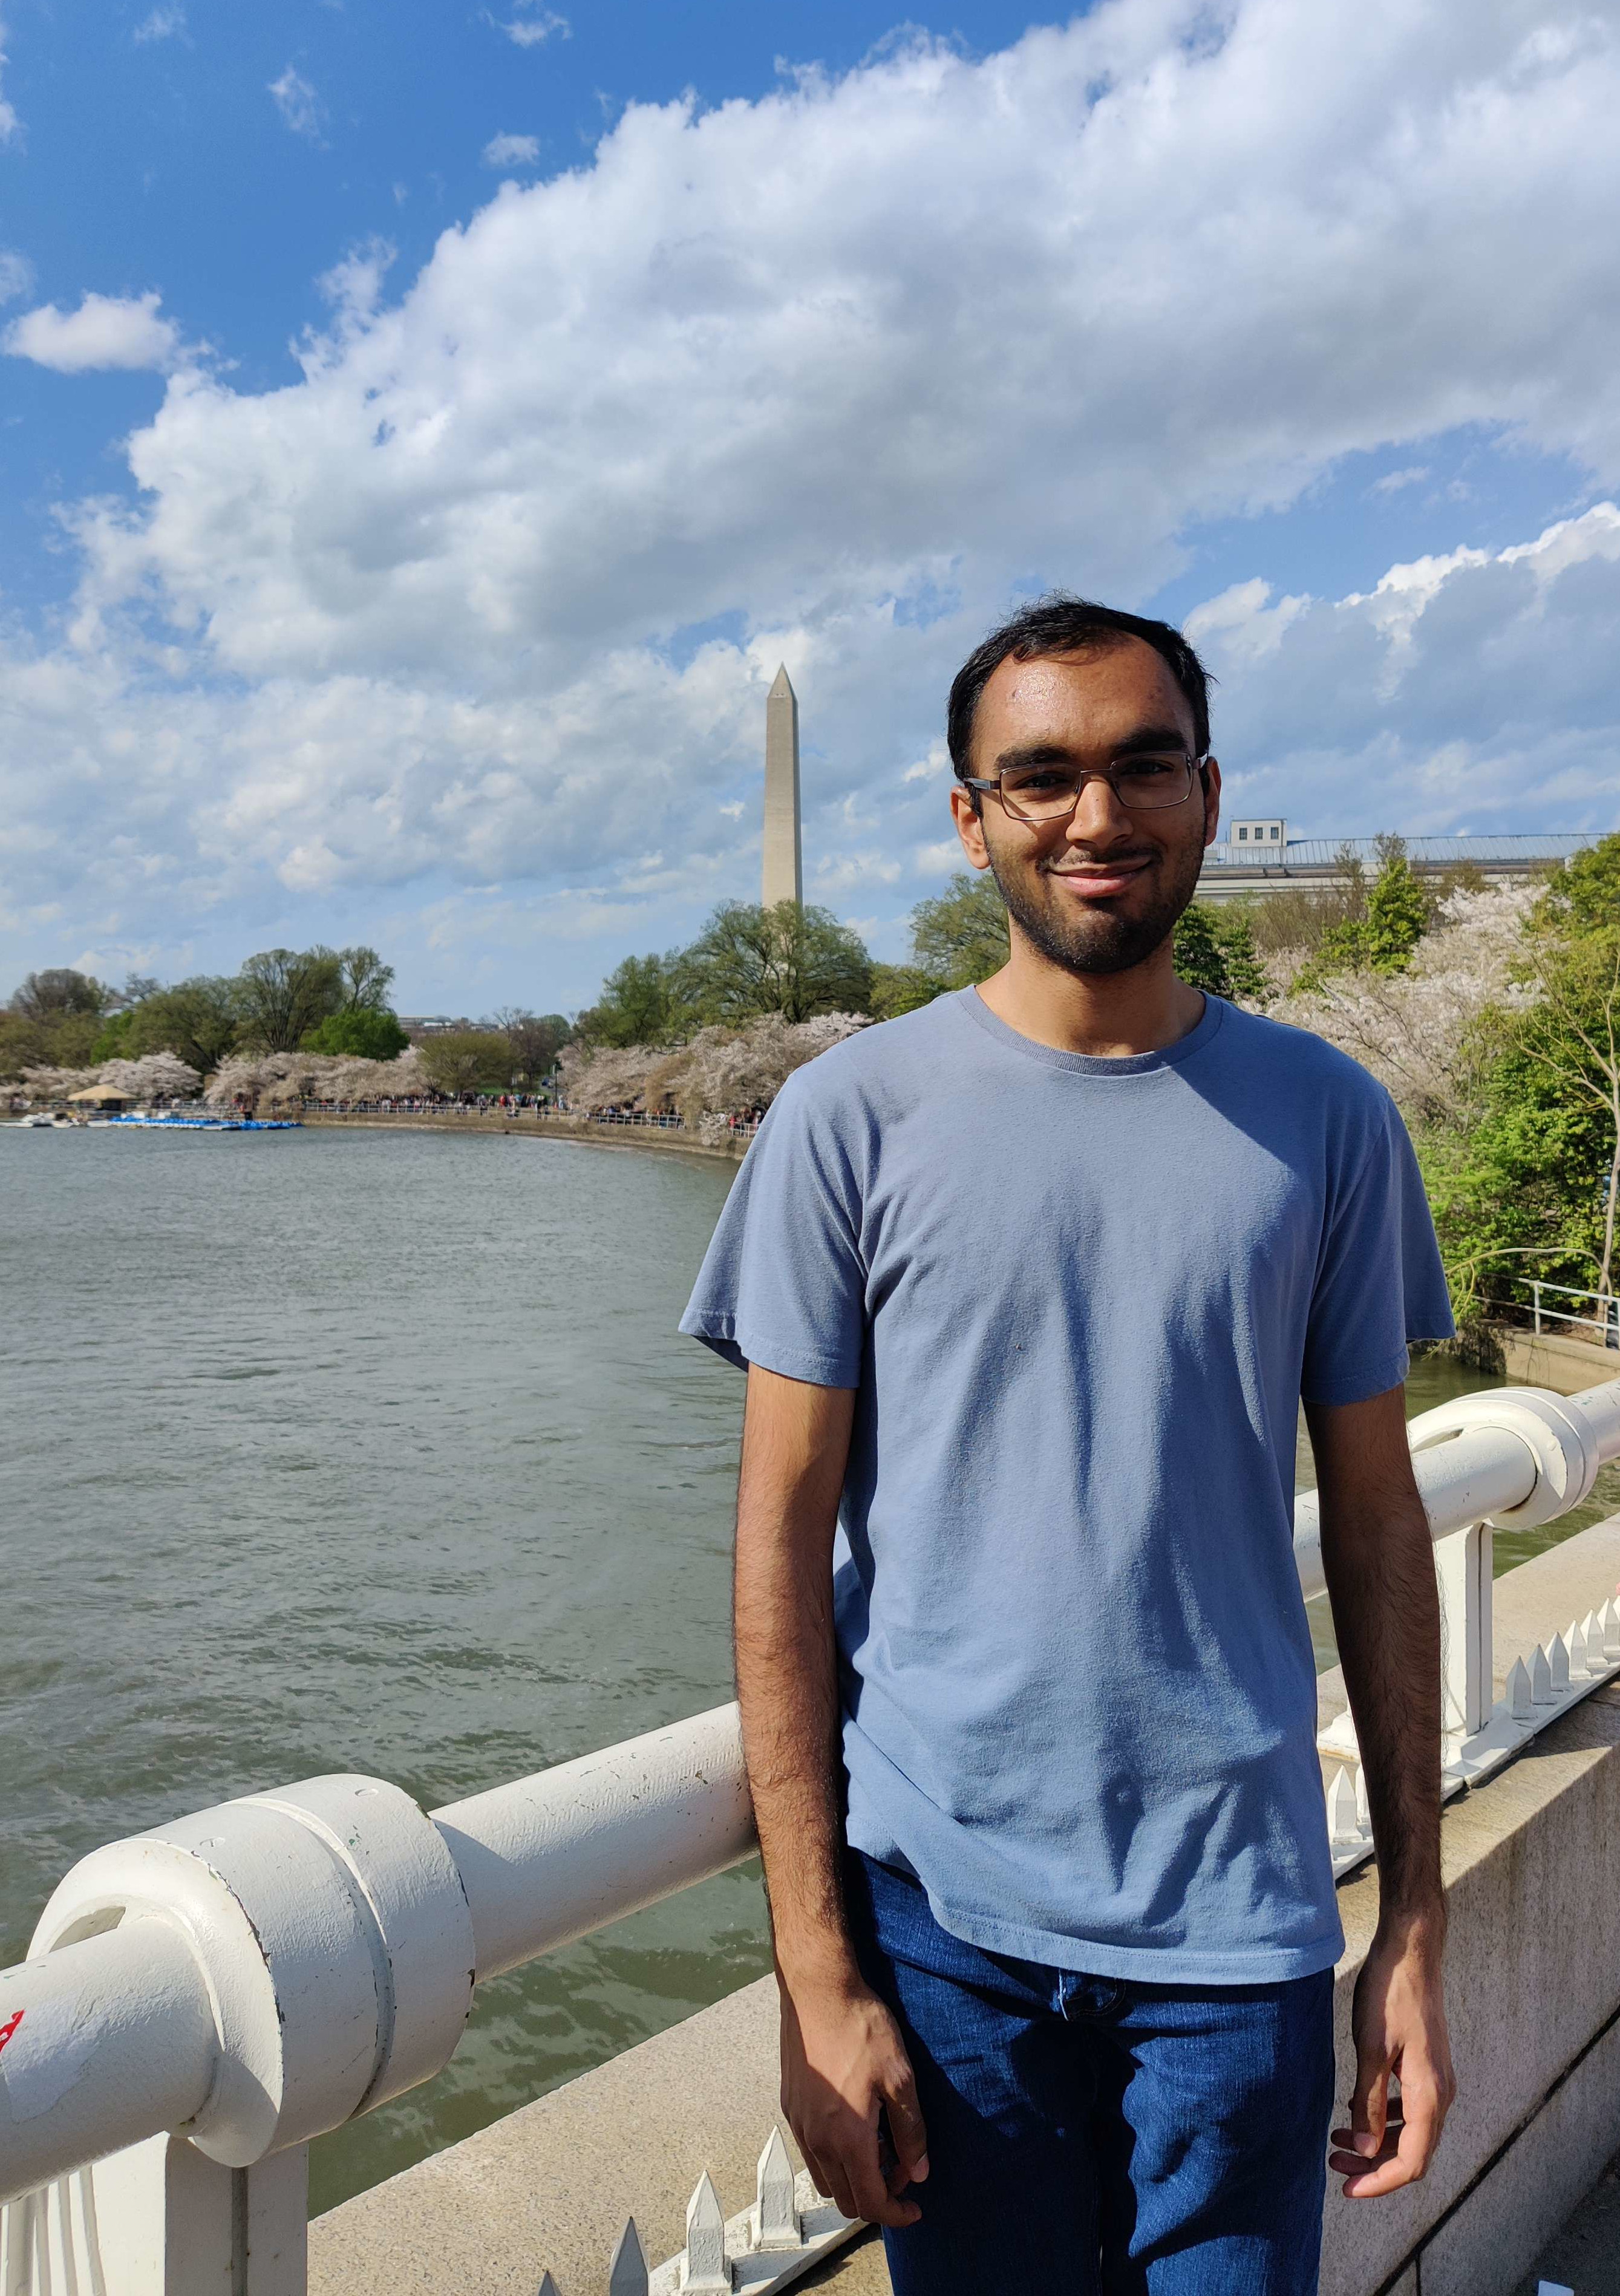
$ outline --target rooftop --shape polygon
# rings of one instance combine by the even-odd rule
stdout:
[[[1472,863],[1481,866],[1563,861],[1608,832],[1605,832],[1407,837],[1402,840],[1408,859],[1418,867],[1436,867]],[[1205,867],[1329,869],[1349,857],[1373,869],[1380,860],[1378,840],[1369,838],[1289,838],[1282,847],[1258,844],[1238,847],[1221,841],[1209,848]]]

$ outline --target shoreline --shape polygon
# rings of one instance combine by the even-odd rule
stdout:
[[[561,1139],[620,1150],[647,1149],[740,1164],[749,1142],[701,1143],[683,1134],[651,1127],[615,1126],[572,1117],[524,1118],[498,1113],[455,1116],[422,1111],[396,1115],[375,1111],[361,1112],[308,1111],[300,1117],[304,1127],[407,1128],[511,1135],[537,1139]]]

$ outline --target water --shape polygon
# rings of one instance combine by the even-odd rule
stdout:
[[[0,1707],[0,1966],[21,1956],[42,1900],[72,1860],[100,1842],[247,1790],[345,1767],[395,1778],[430,1807],[707,1707],[729,1695],[728,1558],[742,1381],[673,1329],[734,1170],[717,1160],[514,1136],[313,1128],[284,1136],[0,1131],[0,1365],[5,1385],[6,1662]],[[769,1966],[757,1873],[746,1866],[480,1990],[469,2038],[440,2080],[315,2146],[311,2205],[321,2210],[727,1993]],[[1417,1367],[1412,1408],[1481,1382],[1446,1364]],[[1620,1504],[1606,1488],[1564,1530]],[[1499,1561],[1517,1561],[1534,1538],[1499,1544]]]
[[[71,1861],[99,1842],[246,1790],[344,1767],[397,1779],[429,1808],[711,1705],[729,1695],[728,1541],[743,1382],[673,1327],[734,1171],[721,1161],[529,1139],[313,1128],[283,1136],[0,1131],[0,1370],[5,1390],[6,1664],[0,1700],[0,1966],[21,1956],[42,1900]],[[744,1868],[483,1989],[459,2057],[438,2082],[315,2147],[312,2205],[322,2210],[733,1988],[768,1967],[758,1876]]]

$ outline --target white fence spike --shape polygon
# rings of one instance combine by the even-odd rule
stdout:
[[[761,2249],[794,2249],[802,2243],[802,2228],[794,2195],[794,2174],[779,2130],[773,2127],[758,2162],[752,2245]]]
[[[1533,1702],[1539,1707],[1555,1702],[1550,1662],[1545,1648],[1538,1642],[1530,1664]]]
[[[1588,1646],[1585,1634],[1581,1625],[1572,1622],[1566,1636],[1568,1650],[1571,1680],[1579,1683],[1587,1672]]]
[[[613,2253],[609,2270],[608,2296],[648,2296],[648,2268],[644,2250],[635,2221],[633,2217],[628,2218]]]
[[[1529,1720],[1533,1710],[1533,1699],[1531,1679],[1521,1659],[1516,1659],[1507,1678],[1506,1688],[1506,1702],[1509,1716],[1516,1721]]]
[[[547,2269],[543,2274],[537,2296],[560,2296],[553,2277]]]
[[[1335,1845],[1354,1840],[1359,1831],[1356,1821],[1355,1799],[1347,1771],[1342,1767],[1336,1770],[1327,1797],[1328,1816],[1330,1841]]]
[[[1605,1605],[1600,1616],[1603,1628],[1603,1648],[1606,1660],[1620,1659],[1620,1604],[1611,1598]]]
[[[1595,1612],[1589,1612],[1581,1626],[1585,1649],[1586,1664],[1589,1670],[1599,1670],[1603,1665],[1602,1636],[1601,1628]]]
[[[706,2171],[701,2177],[687,2210],[685,2257],[680,2284],[682,2291],[703,2296],[730,2296],[733,2282],[726,2253],[725,2218],[714,2187]]]
[[[1358,1829],[1363,1833],[1370,1829],[1370,1814],[1369,1795],[1364,1765],[1358,1764],[1355,1774],[1355,1804]]]
[[[1567,1694],[1570,1685],[1570,1667],[1568,1648],[1564,1636],[1554,1635],[1548,1652],[1552,1692],[1556,1697]]]

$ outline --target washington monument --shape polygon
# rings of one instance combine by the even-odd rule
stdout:
[[[802,904],[798,712],[795,694],[784,666],[779,668],[767,699],[765,791],[761,902],[768,908],[785,900]]]

